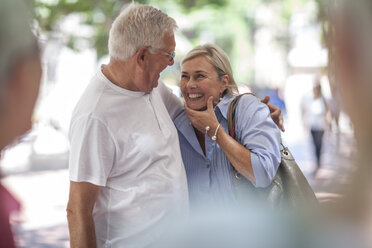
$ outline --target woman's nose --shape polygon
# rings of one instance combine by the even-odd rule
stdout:
[[[187,87],[193,89],[197,87],[197,85],[195,81],[195,79],[194,81],[191,77],[189,81],[188,79],[187,86]]]

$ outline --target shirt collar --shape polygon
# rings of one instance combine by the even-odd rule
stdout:
[[[229,95],[225,95],[221,101],[216,105],[216,111],[218,108],[220,112],[225,119],[227,119],[228,110],[230,103],[234,98],[234,96]]]
[[[173,121],[177,128],[181,130],[183,126],[190,125],[190,122],[187,117],[186,112],[184,109],[181,113],[179,113]]]
[[[193,127],[188,119],[185,111],[182,112],[182,113],[178,115],[174,121],[174,123],[179,132],[184,136],[187,141],[193,148],[193,149],[203,157],[204,157],[204,154],[201,148],[194,131]],[[182,147],[182,142],[181,145]]]

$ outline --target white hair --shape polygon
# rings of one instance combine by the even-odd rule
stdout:
[[[151,46],[155,48],[163,48],[163,37],[168,34],[171,35],[177,27],[175,20],[159,10],[151,6],[132,2],[128,7],[123,10],[113,23],[110,30],[108,43],[110,57],[122,60],[126,60],[135,54],[141,46]]]
[[[0,72],[0,102],[9,81],[8,78],[16,63],[24,57],[36,54],[39,52],[37,41],[30,28],[30,14],[22,1],[16,0],[1,0],[0,3]]]

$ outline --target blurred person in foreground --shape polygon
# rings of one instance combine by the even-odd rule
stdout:
[[[372,246],[372,239],[371,235],[372,229],[372,182],[371,178],[372,172],[372,117],[371,113],[372,100],[371,96],[372,90],[372,1],[368,0],[360,0],[356,1],[337,1],[333,9],[331,22],[334,33],[333,39],[330,47],[333,52],[332,62],[334,63],[336,80],[341,103],[343,108],[350,118],[354,127],[354,133],[357,143],[358,155],[356,161],[357,166],[351,178],[350,182],[344,190],[344,197],[341,203],[337,204],[333,210],[340,210],[343,217],[355,224],[355,228],[361,232],[367,240],[369,246]]]
[[[193,211],[202,209],[210,211],[211,207],[223,210],[239,208],[239,203],[236,198],[232,177],[232,171],[235,170],[251,182],[253,188],[264,188],[270,185],[276,173],[281,159],[280,150],[280,131],[271,118],[269,108],[256,97],[250,94],[244,95],[239,102],[235,113],[236,125],[236,140],[229,135],[227,118],[229,105],[238,94],[238,89],[234,79],[228,56],[222,49],[215,45],[207,44],[196,47],[186,54],[181,63],[181,76],[180,83],[181,91],[185,100],[185,111],[177,117],[174,121],[179,133],[181,152],[186,171],[188,181],[190,201],[190,206]],[[251,206],[255,204],[251,195]]]
[[[41,77],[41,65],[37,40],[31,32],[29,14],[27,9],[22,1],[14,0],[1,0],[0,3],[0,101],[0,151],[2,151],[9,145],[16,141],[18,137],[24,134],[31,129],[32,125],[31,119],[36,100],[38,95]],[[9,248],[15,247],[12,233],[9,221],[10,212],[14,209],[20,207],[19,204],[5,188],[0,183],[0,246]]]

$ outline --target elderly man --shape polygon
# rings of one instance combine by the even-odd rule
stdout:
[[[21,1],[15,0],[1,0],[0,3],[0,100],[0,151],[13,142],[18,137],[30,129],[32,125],[31,118],[38,94],[41,76],[41,66],[37,41],[30,29],[27,10]],[[5,188],[0,183],[0,247],[15,247],[9,220],[10,211],[19,206],[17,202]]]
[[[70,157],[70,195],[67,209],[69,226],[71,247],[142,247],[149,246],[161,236],[163,230],[180,217],[185,216],[188,210],[188,196],[186,178],[179,147],[177,132],[168,113],[173,115],[183,106],[176,98],[162,83],[158,83],[160,72],[173,63],[175,46],[174,31],[177,27],[174,20],[159,10],[149,6],[132,3],[116,18],[111,28],[109,38],[109,47],[110,61],[108,65],[103,65],[93,78],[77,105],[72,116],[70,131],[71,152]]]

